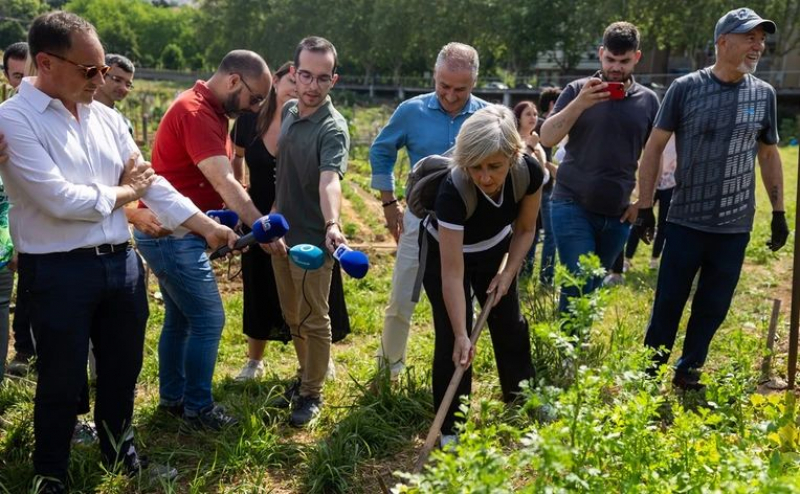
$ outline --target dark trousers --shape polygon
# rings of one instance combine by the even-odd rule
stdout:
[[[13,320],[14,346],[16,358],[25,360],[35,356],[35,347],[31,330],[29,309],[30,303],[29,289],[25,284],[21,276],[18,281],[15,312]]]
[[[531,356],[528,322],[521,316],[516,279],[509,288],[508,292],[492,310],[488,318],[488,325],[493,345],[504,402],[511,402],[519,391],[520,382],[532,378],[534,374]],[[437,411],[456,368],[452,360],[454,334],[442,293],[441,262],[437,242],[429,236],[429,247],[423,282],[432,307],[435,332],[435,342],[433,368],[433,384],[434,406]],[[497,271],[503,253],[491,258],[483,257],[478,263],[465,260],[464,295],[467,302],[466,307],[467,333],[472,334],[472,318],[471,289],[483,307],[487,297],[486,290]],[[442,427],[442,434],[453,434],[456,421],[455,414],[461,404],[460,397],[471,394],[472,365],[466,371]]]
[[[87,379],[87,361],[89,340],[93,342],[97,368],[97,386],[94,418],[97,426],[103,458],[110,465],[121,459],[127,463],[135,460],[135,454],[130,451],[132,439],[131,424],[135,386],[142,364],[145,327],[149,316],[141,262],[133,249],[97,257],[93,252],[35,255],[21,254],[19,260],[20,277],[28,289],[31,321],[37,344],[38,378],[34,408],[35,447],[33,455],[34,467],[37,474],[66,480],[71,439],[81,398]],[[113,445],[118,444],[119,457]]]
[[[693,298],[682,354],[676,365],[677,372],[687,373],[702,367],[706,359],[710,343],[715,333],[726,317],[740,274],[750,233],[729,234],[709,233],[674,224],[669,222],[666,227],[666,243],[658,276],[655,299],[645,339],[645,345],[654,349],[665,348],[668,353],[655,356],[654,362],[659,365],[666,363],[675,341],[682,314],[690,293],[695,275],[699,272],[697,288]]]

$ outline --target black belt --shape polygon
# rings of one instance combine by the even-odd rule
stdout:
[[[127,241],[119,244],[104,244],[93,247],[79,248],[69,251],[69,253],[90,253],[99,256],[127,251],[130,247],[130,242]]]

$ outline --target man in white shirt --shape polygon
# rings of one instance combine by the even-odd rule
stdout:
[[[110,465],[120,464],[130,474],[147,467],[133,448],[131,423],[135,385],[141,366],[148,309],[141,263],[130,246],[127,223],[122,205],[141,199],[153,209],[168,229],[188,229],[202,235],[214,247],[235,242],[235,233],[209,219],[143,162],[123,120],[112,110],[92,100],[96,90],[104,84],[104,52],[93,26],[78,16],[64,12],[52,12],[35,18],[29,33],[30,54],[39,76],[22,80],[18,95],[0,106],[0,131],[7,141],[10,161],[0,169],[13,206],[10,215],[11,234],[19,253],[19,274],[31,291],[31,324],[36,337],[39,375],[34,406],[35,446],[33,456],[35,473],[47,478],[44,492],[66,492],[69,452],[80,392],[85,382],[89,339],[94,343],[98,374],[95,413],[103,459]]]

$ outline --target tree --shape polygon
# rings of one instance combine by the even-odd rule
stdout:
[[[35,17],[48,10],[48,5],[39,0],[0,0],[0,50],[15,42],[27,40],[27,32],[30,24]]]
[[[173,43],[170,43],[165,46],[160,58],[160,64],[163,68],[173,70],[179,70],[184,68],[186,64],[181,47]]]

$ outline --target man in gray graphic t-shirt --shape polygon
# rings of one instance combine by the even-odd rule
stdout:
[[[682,354],[677,363],[673,384],[682,389],[700,390],[699,370],[705,362],[712,337],[727,315],[740,274],[755,212],[755,159],[756,155],[773,210],[771,250],[779,250],[785,243],[789,233],[784,214],[782,168],[778,145],[775,91],[770,85],[752,75],[764,50],[766,34],[777,31],[774,22],[763,19],[750,9],[740,8],[729,12],[718,21],[715,31],[716,61],[714,65],[680,78],[673,83],[666,94],[644,152],[640,170],[639,235],[647,241],[652,237],[654,222],[652,200],[662,151],[671,135],[675,133],[678,158],[675,189],[666,225],[666,244],[659,273],[654,305],[645,340],[646,345],[660,352],[653,358],[657,365],[666,363],[675,340],[678,327],[695,276],[699,270],[699,282],[694,296]]]

